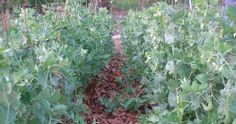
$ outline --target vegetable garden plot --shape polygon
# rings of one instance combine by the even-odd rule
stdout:
[[[43,6],[44,15],[37,14],[31,9],[14,10],[15,18],[10,20],[10,27],[6,35],[0,37],[0,124],[39,124],[50,123],[54,124],[63,123],[73,124],[96,123],[119,123],[170,124],[190,124],[236,124],[236,110],[236,83],[236,71],[235,67],[236,55],[236,14],[236,7],[230,7],[227,11],[228,20],[224,19],[216,10],[203,1],[195,1],[192,10],[175,9],[163,3],[140,12],[130,12],[122,23],[122,39],[127,57],[116,55],[113,48],[112,33],[114,29],[114,21],[105,9],[101,9],[96,15],[83,6],[79,5],[79,1],[75,0],[68,2],[65,7],[65,11],[55,12],[51,11],[50,7]]]

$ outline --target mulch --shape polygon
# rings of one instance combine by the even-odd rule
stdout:
[[[117,108],[115,111],[111,112],[110,113],[105,111],[105,106],[101,104],[102,103],[98,100],[102,98],[108,98],[106,99],[112,100],[116,97],[121,94],[125,97],[128,98],[134,98],[139,95],[142,94],[142,90],[140,86],[136,83],[134,86],[133,84],[135,91],[135,95],[131,95],[124,92],[125,87],[127,87],[125,82],[124,84],[124,76],[121,72],[120,70],[126,60],[124,56],[122,55],[118,55],[114,57],[113,57],[109,63],[109,64],[105,66],[102,70],[102,72],[93,79],[90,81],[89,85],[85,90],[85,94],[86,98],[84,101],[85,105],[86,104],[90,111],[85,115],[85,119],[88,124],[92,124],[94,120],[95,122],[96,120],[96,124],[137,124],[139,123],[138,118],[138,112],[135,112],[127,111],[122,107]],[[122,86],[119,86],[117,81],[116,78],[118,78],[122,79]]]
[[[113,57],[107,65],[102,69],[101,73],[96,76],[91,80],[90,79],[89,85],[85,90],[84,95],[85,93],[85,98],[84,103],[86,104],[89,111],[85,115],[85,120],[87,124],[91,124],[96,121],[96,124],[139,124],[138,115],[139,115],[138,111],[131,111],[125,110],[125,108],[121,106],[117,107],[114,111],[110,112],[106,112],[106,106],[101,103],[101,98],[105,98],[111,101],[116,102],[115,100],[118,96],[122,95],[124,100],[125,99],[130,99],[138,97],[143,93],[143,90],[139,82],[137,82],[129,83],[125,82],[125,76],[121,71],[122,66],[127,62],[127,57],[124,56],[122,50],[122,43],[120,33],[121,29],[121,25],[117,25],[114,32],[113,37],[114,44],[117,55]],[[112,13],[114,19],[119,20],[128,14],[128,11],[124,11],[113,8]],[[135,90],[135,94],[130,94],[125,91],[125,87],[126,88],[128,84]],[[117,78],[121,79],[121,85],[117,80]],[[112,103],[110,104],[114,104],[116,103]]]

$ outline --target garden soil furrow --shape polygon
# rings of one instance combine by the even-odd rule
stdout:
[[[127,98],[134,98],[137,96],[130,95],[124,92],[126,86],[124,82],[122,85],[123,86],[119,86],[117,81],[116,80],[117,78],[121,78],[123,82],[124,80],[124,76],[121,72],[120,69],[125,61],[125,57],[121,55],[117,55],[111,59],[110,63],[103,68],[101,73],[91,80],[88,87],[85,90],[85,94],[86,98],[85,103],[88,107],[90,111],[86,115],[86,121],[88,124],[92,124],[94,120],[95,122],[99,124],[136,124],[138,123],[137,112],[133,112],[127,111],[122,107],[119,107],[115,110],[111,112],[106,112],[105,107],[105,106],[101,104],[100,99],[102,98],[106,98],[110,100],[114,100],[117,96],[122,95]],[[140,89],[138,85],[137,84],[135,88],[137,93],[135,94],[140,94]]]
[[[86,115],[85,119],[88,124],[93,124],[91,123],[96,122],[98,124],[138,124],[138,113],[136,112],[132,112],[127,110],[122,106],[120,106],[115,109],[111,112],[107,112],[106,110],[106,106],[101,103],[101,98],[105,98],[112,101],[121,95],[125,98],[122,99],[129,99],[137,97],[136,95],[131,95],[125,92],[124,90],[127,86],[125,85],[127,85],[124,80],[125,76],[120,70],[123,65],[127,61],[125,56],[123,55],[122,46],[121,36],[120,34],[121,26],[117,23],[113,36],[114,45],[117,55],[113,57],[110,61],[102,70],[100,74],[99,74],[90,81],[89,85],[85,90],[85,94],[86,98],[84,102],[90,110]],[[117,15],[123,16],[127,13],[120,11],[117,10],[113,12],[113,17],[115,18],[119,16]],[[134,88],[136,93],[134,94],[141,94],[142,90],[140,90],[140,86],[138,85],[134,85],[133,88]],[[118,78],[122,80],[122,84],[121,87],[117,80]]]

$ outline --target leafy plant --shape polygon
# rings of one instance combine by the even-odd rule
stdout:
[[[153,107],[150,113],[141,117],[143,123],[201,123],[232,123],[236,115],[233,111],[234,105],[235,73],[235,63],[233,62],[235,58],[235,32],[234,7],[230,7],[228,11],[229,20],[225,20],[219,13],[217,9],[212,9],[203,1],[197,1],[192,11],[188,11],[183,9],[175,9],[163,3],[159,3],[159,5],[150,8],[141,12],[130,12],[127,18],[124,22],[122,37],[126,53],[129,59],[129,63],[125,67],[124,71],[132,70],[136,70],[136,79],[140,81],[145,88],[146,95],[142,97],[148,100],[149,104],[155,105],[158,104],[158,107]]]
[[[120,108],[120,103],[119,98],[120,96],[115,97],[117,98],[112,99],[104,98],[100,98],[99,100],[101,104],[105,107],[105,111],[109,113],[111,113],[117,109],[119,106]]]
[[[73,119],[74,124],[78,122],[83,123],[83,119],[80,113],[87,110],[82,101],[83,97],[83,90],[87,85],[89,78],[98,73],[98,70],[109,60],[112,53],[111,44],[112,46],[111,34],[113,30],[113,21],[105,9],[101,9],[97,15],[92,14],[88,9],[78,4],[78,0],[69,2],[64,13],[56,13],[46,6],[44,8],[44,15],[37,15],[33,9],[22,9],[19,15],[15,18],[10,20],[12,27],[5,37],[0,37],[0,104],[1,115],[0,120],[1,124],[16,124],[61,123],[66,120]]]

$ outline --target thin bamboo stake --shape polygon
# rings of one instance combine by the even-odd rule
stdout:
[[[95,14],[97,14],[98,4],[98,0],[96,0],[95,3]]]
[[[4,13],[3,11],[2,17],[3,31],[6,32],[9,30],[10,26],[9,21],[10,15],[8,10],[7,9]]]
[[[29,31],[28,23],[28,20],[26,12],[26,11],[25,7],[23,10],[24,16],[24,20],[26,31],[26,38],[27,38],[26,42],[27,44],[30,40]]]
[[[189,7],[191,11],[192,9],[192,0],[189,0]]]

